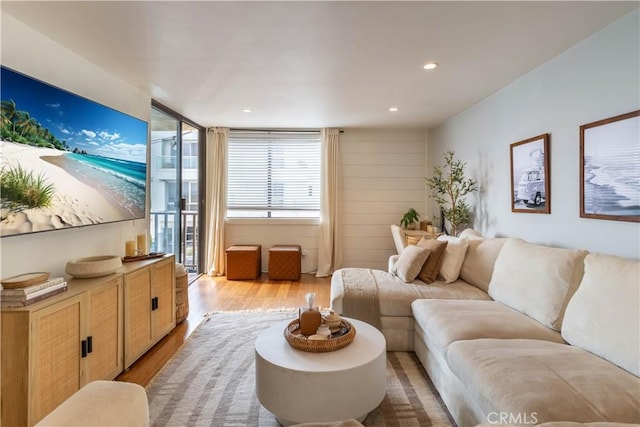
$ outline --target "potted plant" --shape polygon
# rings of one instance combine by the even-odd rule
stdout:
[[[451,229],[449,234],[456,236],[458,225],[465,224],[471,223],[471,210],[463,197],[468,194],[477,190],[477,183],[474,179],[465,178],[464,170],[467,163],[454,159],[455,155],[454,151],[447,151],[444,156],[445,160],[444,166],[434,166],[433,175],[431,178],[425,178],[426,184],[434,200],[440,208],[441,218],[450,224]]]
[[[414,210],[416,209],[410,208],[404,215],[402,218],[400,222],[401,226],[405,229],[409,229],[414,223],[418,221],[419,217],[419,216],[418,212]]]

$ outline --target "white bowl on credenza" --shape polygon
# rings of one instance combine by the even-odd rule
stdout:
[[[75,278],[92,278],[105,276],[113,273],[118,270],[122,265],[121,257],[114,255],[107,255],[105,256],[95,256],[75,259],[67,262],[65,272]]]

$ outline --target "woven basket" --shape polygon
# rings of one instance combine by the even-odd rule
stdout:
[[[295,319],[287,325],[284,331],[284,337],[291,346],[299,350],[318,353],[335,351],[343,348],[350,344],[354,339],[356,335],[356,328],[351,324],[342,318],[342,326],[347,328],[348,332],[341,336],[324,340],[310,340],[299,332],[299,320]]]
[[[188,315],[189,311],[188,290],[188,275],[184,274],[176,277],[176,293],[175,297],[176,303],[176,324],[180,323],[186,319]]]

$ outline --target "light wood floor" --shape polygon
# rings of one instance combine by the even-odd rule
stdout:
[[[300,281],[270,281],[264,273],[260,278],[254,281],[227,281],[225,277],[214,278],[203,275],[189,286],[189,314],[186,320],[180,324],[127,370],[118,376],[117,380],[136,383],[145,387],[157,373],[176,352],[209,312],[216,311],[231,311],[265,309],[292,308],[304,305],[306,292],[316,292],[316,305],[320,307],[329,307],[330,299],[330,278],[317,278],[313,275],[303,274]]]

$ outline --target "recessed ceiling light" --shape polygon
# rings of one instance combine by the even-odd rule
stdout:
[[[390,107],[388,110],[388,111],[392,112],[396,112],[400,110],[399,109],[398,107]]]
[[[430,62],[430,63],[425,64],[423,68],[426,70],[432,70],[438,67],[438,64],[434,62]]]
[[[242,112],[247,113],[251,113],[252,111],[252,109],[246,108],[242,110]]]

